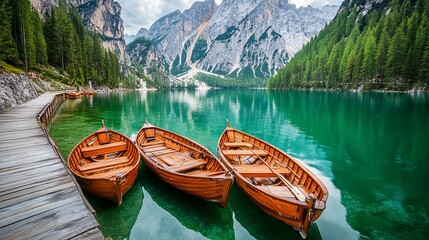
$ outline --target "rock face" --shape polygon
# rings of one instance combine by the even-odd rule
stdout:
[[[237,77],[255,77],[264,78],[274,74],[276,70],[284,65],[309,39],[320,31],[334,16],[340,6],[328,6],[318,9],[310,7],[298,8],[284,0],[224,0],[218,7],[213,0],[205,0],[207,1],[194,3],[191,8],[183,12],[176,11],[166,15],[153,24],[146,35],[153,42],[152,46],[166,61],[163,65],[167,66],[171,74],[176,75],[181,74],[195,68],[209,72]]]
[[[121,63],[126,65],[130,64],[128,55],[126,54],[125,47],[123,22],[120,16],[122,9],[119,3],[118,3],[113,0],[66,0],[65,2],[76,7],[90,31],[95,31],[100,34],[105,48],[116,52]],[[33,6],[42,16],[53,6],[58,5],[59,0],[30,0]]]
[[[24,73],[19,76],[15,75],[6,73],[0,73],[0,112],[3,112],[7,110],[20,104],[24,103],[37,97],[38,95],[35,89],[25,75]]]
[[[127,47],[127,52],[130,58],[131,62],[138,64],[145,67],[155,67],[163,72],[168,72],[168,66],[164,64],[167,62],[164,56],[159,52],[157,48],[153,47],[153,42],[144,38],[137,38],[131,43]]]

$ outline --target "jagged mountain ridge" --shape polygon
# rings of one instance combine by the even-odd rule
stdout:
[[[130,63],[129,58],[125,50],[124,32],[123,21],[120,16],[122,9],[119,3],[112,0],[64,0],[65,3],[75,6],[82,17],[86,25],[90,31],[95,31],[100,34],[103,42],[103,45],[106,49],[114,51],[118,54],[118,58],[121,63],[128,66]],[[43,17],[48,10],[53,6],[57,6],[59,4],[59,0],[30,0],[31,4],[39,13]]]
[[[127,45],[128,44],[132,42],[137,38],[140,37],[145,37],[149,30],[145,28],[141,28],[137,33],[138,34],[132,35],[125,34],[124,37],[124,39]]]
[[[180,75],[192,69],[198,69],[209,72],[237,77],[255,77],[264,78],[274,74],[276,70],[284,65],[309,39],[320,31],[334,16],[339,6],[328,6],[318,9],[312,7],[298,8],[284,0],[224,0],[218,7],[214,0],[207,0],[202,2],[195,2],[190,9],[183,12],[175,11],[162,17],[151,26],[145,37],[152,41],[152,51],[157,56],[152,61],[165,61],[164,65],[172,75]],[[131,59],[141,59],[137,51],[132,51]],[[150,64],[151,60],[145,63]]]

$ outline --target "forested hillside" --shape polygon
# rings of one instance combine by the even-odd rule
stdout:
[[[429,82],[429,1],[421,0],[402,0],[384,1],[346,0],[342,5],[337,15],[332,22],[328,25],[296,54],[292,60],[273,77],[268,80],[268,88],[312,88],[343,89],[356,88],[363,85],[367,89],[405,90],[417,86],[427,86]]]
[[[98,34],[89,32],[85,27],[75,8],[67,5],[63,2],[49,10],[43,20],[31,6],[29,0],[2,0],[0,7],[0,62],[4,61],[12,65],[23,68],[26,72],[33,71],[46,73],[52,72],[48,66],[52,66],[67,77],[59,78],[68,85],[83,86],[90,80],[99,85],[107,85],[111,87],[117,87],[121,76],[120,67],[117,55],[113,52],[104,49]]]

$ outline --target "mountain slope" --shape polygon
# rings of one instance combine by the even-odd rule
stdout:
[[[224,0],[218,7],[214,0],[208,0],[194,3],[191,8],[183,12],[175,11],[161,18],[150,27],[149,31],[145,36],[152,40],[152,45],[165,61],[166,68],[172,75],[180,75],[192,69],[242,78],[264,78],[274,74],[278,68],[282,67],[310,38],[321,30],[334,16],[339,7],[333,6],[328,6],[321,9],[316,9],[311,7],[297,8],[284,0]]]
[[[407,0],[399,0],[393,1],[381,0],[353,1],[348,0],[343,3],[336,18],[311,41],[275,76],[268,81],[268,86],[275,88],[354,88],[363,87],[370,89],[406,90],[416,85],[427,85],[429,81],[429,2],[422,0],[413,1]]]

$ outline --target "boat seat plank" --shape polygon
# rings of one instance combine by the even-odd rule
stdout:
[[[133,169],[133,166],[128,166],[130,167],[121,168],[113,170],[100,173],[93,174],[89,176],[86,177],[88,178],[107,178],[118,175],[119,174],[123,174]]]
[[[164,141],[151,141],[153,142],[148,142],[140,144],[141,147],[146,147],[151,146],[164,144]]]
[[[175,165],[177,165],[183,163],[183,161],[177,157],[177,155],[173,153],[169,154],[166,154],[159,157],[159,158],[170,166]]]
[[[165,168],[166,167],[171,166],[169,165],[160,158],[155,156],[152,156],[151,159],[155,162],[161,166]]]
[[[256,186],[257,188],[261,190],[272,194],[279,197],[290,198],[295,198],[295,196],[291,191],[290,189],[285,186],[270,186],[264,185],[262,186]]]
[[[202,159],[195,159],[197,160],[187,162],[180,164],[172,166],[166,168],[168,171],[181,172],[195,168],[197,168],[203,166],[208,162]]]
[[[82,166],[78,166],[78,169],[83,172],[99,169],[107,167],[111,167],[114,166],[128,163],[129,159],[125,156],[121,157],[115,158],[114,159],[110,159],[102,161],[89,163]]]
[[[165,150],[153,151],[151,152],[153,155],[158,156],[162,155],[176,152],[176,150],[170,149],[163,149]]]
[[[252,177],[259,177],[263,178],[276,177],[278,176],[265,165],[234,165],[233,168],[240,173],[243,177],[247,178]],[[291,171],[286,168],[272,167],[273,170],[279,174],[286,176],[290,175]]]
[[[250,143],[242,142],[224,142],[224,145],[227,147],[248,147],[250,148],[254,146]]]
[[[169,148],[163,145],[152,145],[150,146],[142,147],[142,150],[146,152],[150,152],[164,150],[168,149]]]
[[[225,156],[251,156],[256,154],[260,156],[267,156],[268,154],[265,150],[261,150],[257,149],[258,150],[224,150],[222,151]]]
[[[84,157],[90,157],[99,155],[104,154],[112,153],[126,150],[127,148],[127,143],[125,142],[115,142],[113,143],[105,144],[101,145],[86,147],[82,148],[82,152]]]

